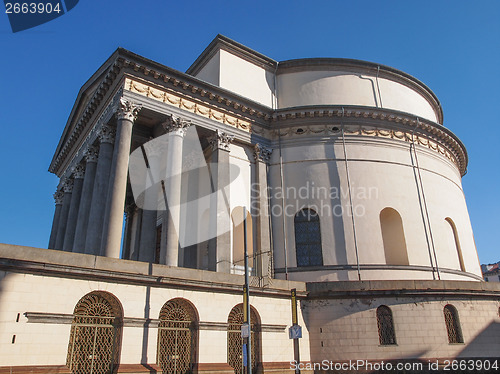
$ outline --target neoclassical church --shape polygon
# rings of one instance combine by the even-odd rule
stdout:
[[[308,58],[278,62],[219,34],[184,74],[119,47],[81,88],[48,169],[61,179],[54,196],[55,211],[48,249],[0,244],[0,373],[242,373],[246,356],[242,352],[243,297],[245,246],[249,265],[251,363],[252,373],[333,373],[360,359],[366,363],[354,370],[371,370],[370,365],[386,363],[414,365],[406,371],[422,372],[429,364],[474,359],[475,370],[500,365],[500,284],[483,282],[461,180],[467,170],[468,157],[464,145],[444,123],[440,102],[427,86],[407,73],[376,63],[340,58]],[[301,339],[290,339],[292,289],[296,291]]]

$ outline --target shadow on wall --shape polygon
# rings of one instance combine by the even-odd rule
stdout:
[[[487,357],[496,358],[500,357],[500,322],[491,322],[488,326],[481,331],[474,339],[467,344],[457,357],[460,358],[472,358],[477,356],[482,357]]]

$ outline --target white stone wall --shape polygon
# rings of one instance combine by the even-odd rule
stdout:
[[[481,278],[481,272],[458,168],[453,162],[433,150],[417,145],[418,158],[431,227],[426,237],[422,215],[427,218],[422,194],[418,194],[417,185],[418,175],[412,164],[409,142],[365,136],[352,136],[346,135],[346,145],[359,259],[361,265],[386,265],[379,215],[384,208],[389,207],[397,210],[402,220],[410,266],[416,266],[411,269],[379,269],[362,271],[362,279],[433,279],[432,272],[417,267],[431,267],[427,237],[434,262],[433,240],[438,267],[442,268],[441,279],[468,279],[461,275],[458,254],[446,218],[451,218],[456,226],[466,272]],[[283,175],[285,194],[285,227],[287,235],[287,266],[296,267],[294,227],[294,214],[303,207],[315,207],[320,215],[324,265],[356,265],[356,255],[350,208],[344,152],[340,136],[324,137],[307,135],[282,138]],[[290,279],[304,281],[357,280],[357,272],[338,270],[303,273],[290,273]],[[273,218],[273,233],[276,268],[284,268],[284,241],[281,217],[276,213]],[[275,189],[280,187],[279,149],[274,150],[270,170],[270,183]],[[281,198],[275,198],[270,202],[277,212],[281,212]],[[327,195],[317,188],[339,191],[336,196]]]
[[[71,325],[65,324],[28,323],[24,312],[39,312],[61,314],[72,314],[77,303],[87,293],[98,290],[110,292],[122,303],[125,318],[147,318],[157,319],[162,307],[168,300],[179,297],[187,299],[196,307],[200,321],[226,323],[231,309],[242,301],[242,296],[238,294],[215,292],[207,292],[165,287],[150,287],[147,301],[147,287],[143,286],[112,283],[97,280],[93,281],[26,274],[0,272],[0,366],[35,365],[65,365]],[[144,346],[148,363],[156,363],[157,335],[157,328],[150,328],[144,344],[144,329],[140,327],[125,327],[122,336],[121,364],[140,364]],[[249,300],[258,313],[262,324],[271,325],[291,325],[291,310],[289,298],[271,298],[251,296]],[[199,330],[199,363],[227,363],[227,331]],[[262,362],[286,362],[293,359],[293,345],[286,331],[279,332],[262,331]],[[300,352],[306,361],[309,357],[308,335],[305,330]],[[16,335],[15,344],[11,343],[12,335]],[[19,322],[15,322],[19,312]],[[300,314],[301,324],[304,324]]]
[[[498,314],[499,302],[494,300],[443,299],[405,298],[401,298],[374,298],[302,301],[301,306],[310,335],[311,349],[311,361],[318,362],[325,360],[339,361],[363,359],[371,360],[449,358],[461,358],[499,357],[500,343],[498,336],[500,329],[500,319]],[[389,306],[393,315],[397,345],[380,345],[377,325],[376,310],[379,305]],[[444,317],[443,309],[446,304],[452,304],[457,309],[464,340],[463,344],[449,344]]]

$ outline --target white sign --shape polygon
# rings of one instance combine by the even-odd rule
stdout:
[[[250,335],[250,325],[246,323],[241,326],[241,337],[244,338],[248,338]]]

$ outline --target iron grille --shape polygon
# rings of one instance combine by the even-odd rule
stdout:
[[[113,373],[117,367],[118,363],[121,332],[121,315],[120,310],[110,297],[97,292],[85,296],[80,300],[75,309],[70,336],[70,341],[68,346],[67,365],[73,374],[106,374]]]
[[[377,308],[377,323],[378,327],[379,341],[380,345],[392,345],[396,344],[395,332],[392,313],[389,307],[385,306],[381,306]]]
[[[297,264],[298,267],[305,266],[323,266],[322,248],[320,226],[320,220],[318,214],[314,211],[310,209],[303,209],[296,214],[294,219],[295,233],[295,240]]]
[[[243,356],[242,352],[243,348],[243,340],[241,336],[241,328],[244,321],[243,309],[243,305],[239,304],[233,308],[229,315],[228,322],[227,342],[228,348],[228,363],[234,370],[235,374],[239,374],[243,373]],[[252,367],[252,371],[256,370],[258,364],[260,360],[260,330],[258,324],[258,318],[256,312],[251,308],[250,318],[251,322],[251,330],[252,356],[251,360]]]
[[[160,312],[158,332],[158,337],[157,358],[158,364],[162,369],[163,373],[174,374],[183,374],[192,373],[196,362],[197,344],[196,314],[192,306],[186,301],[182,299],[173,299],[166,303]]]
[[[460,326],[458,317],[458,313],[455,307],[451,305],[447,305],[443,308],[445,320],[447,330],[448,338],[449,343],[463,343],[463,338]]]

